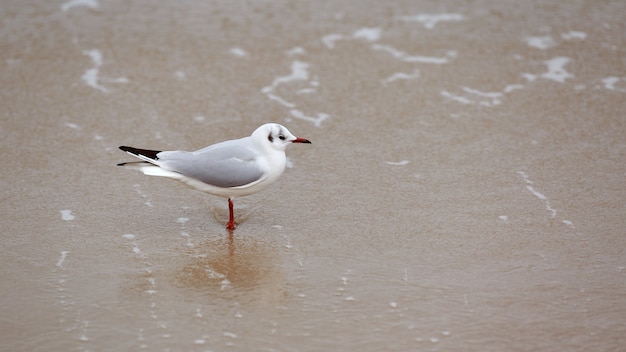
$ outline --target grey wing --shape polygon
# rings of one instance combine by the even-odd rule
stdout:
[[[217,144],[194,152],[174,151],[162,152],[158,154],[158,164],[164,169],[176,172],[214,186],[226,188],[242,186],[262,179],[266,174],[256,161],[259,155],[246,146],[229,141]]]

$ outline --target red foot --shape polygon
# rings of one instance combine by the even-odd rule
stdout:
[[[229,230],[235,230],[234,215],[234,207],[233,202],[231,198],[228,199],[229,211],[229,221],[226,227]]]

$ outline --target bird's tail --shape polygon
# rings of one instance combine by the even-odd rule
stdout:
[[[157,176],[170,178],[178,180],[182,180],[184,177],[182,174],[172,171],[165,170],[158,166],[150,162],[146,161],[140,161],[136,162],[128,162],[117,164],[117,166],[121,166],[126,168],[139,171],[146,175],[153,176]]]
[[[119,149],[144,161],[152,164],[157,165],[156,160],[158,160],[157,155],[162,151],[143,149],[125,146],[120,146]],[[125,164],[130,164],[128,163],[122,163]],[[123,164],[119,166],[124,166]]]

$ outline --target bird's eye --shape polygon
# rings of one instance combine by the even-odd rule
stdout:
[[[284,135],[280,134],[279,137],[280,140],[285,140],[286,137]]]

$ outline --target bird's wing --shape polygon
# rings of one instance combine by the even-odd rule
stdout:
[[[143,149],[126,146],[120,146],[119,148],[123,151],[147,162],[153,164],[155,164],[156,157],[160,151],[154,150]]]
[[[249,147],[247,143],[231,143],[234,141],[227,141],[204,148],[195,152],[175,151],[167,151],[158,153],[157,164],[163,169],[177,172],[185,176],[190,177],[211,185],[225,188],[243,186],[261,180],[266,176],[266,172],[257,161],[260,155]]]

